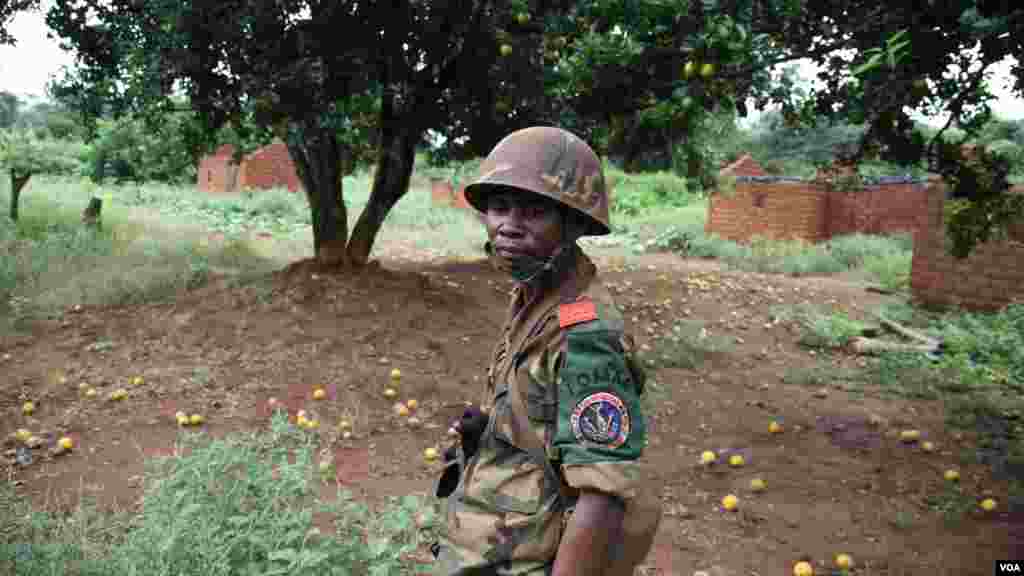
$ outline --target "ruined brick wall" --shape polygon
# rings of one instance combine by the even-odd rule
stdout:
[[[939,183],[929,187],[925,223],[915,235],[911,277],[911,288],[914,298],[922,304],[934,306],[960,306],[972,310],[996,310],[1014,301],[1024,301],[1024,221],[1011,228],[1010,239],[998,242],[992,242],[976,247],[966,259],[958,260],[948,253],[943,218],[945,190]]]
[[[927,184],[923,182],[895,182],[870,185],[861,190],[851,191],[834,191],[829,194],[828,222],[827,226],[829,237],[856,233],[875,234],[913,233],[924,225],[926,218],[926,206],[929,193]]]
[[[849,171],[849,167],[839,166],[811,180],[766,176],[758,164],[747,155],[721,171],[720,175],[731,175],[736,178],[736,193],[713,193],[709,202],[706,231],[739,242],[749,241],[754,235],[778,239],[801,238],[811,242],[823,241],[835,236],[857,233],[874,234],[912,233],[924,224],[927,183],[903,177],[869,179],[860,189],[848,191],[837,190],[837,177]]]
[[[293,193],[302,187],[293,162],[284,143],[278,140],[244,157],[239,169],[238,180],[238,188],[243,190],[249,188],[263,189],[277,187],[286,187]]]
[[[825,191],[811,183],[794,179],[772,179],[768,181],[738,180],[733,191],[713,193],[709,200],[709,210],[705,228],[706,233],[739,242],[745,242],[756,236],[775,239],[801,239],[812,242],[823,241],[826,237],[827,200]]]
[[[197,188],[209,192],[233,192],[248,188],[264,189],[275,187],[285,187],[294,193],[302,187],[291,158],[284,143],[278,140],[244,157],[239,165],[231,162],[234,146],[226,144],[218,148],[214,154],[205,157],[200,160],[197,177]]]
[[[197,176],[197,188],[203,191],[217,193],[230,192],[235,190],[238,171],[238,166],[230,161],[234,152],[234,147],[228,143],[220,147],[211,155],[203,157],[199,164]]]

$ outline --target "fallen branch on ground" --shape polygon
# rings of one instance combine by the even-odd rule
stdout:
[[[873,314],[880,322],[883,326],[912,340],[915,340],[925,345],[937,348],[941,342],[918,331],[905,327],[877,313]]]
[[[889,295],[896,294],[898,290],[895,290],[883,287],[881,286],[869,285],[864,289],[868,292],[871,292],[885,295]]]
[[[938,343],[931,345],[912,344],[887,341],[869,338],[857,337],[850,341],[849,346],[852,351],[864,355],[871,355],[883,352],[918,352],[927,354],[932,353],[936,353],[940,350]]]

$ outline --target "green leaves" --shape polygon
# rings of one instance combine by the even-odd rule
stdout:
[[[316,494],[313,458],[314,440],[290,424],[284,415],[275,415],[268,431],[213,439],[201,434],[184,434],[181,439],[186,455],[150,463],[151,484],[138,517],[123,535],[97,551],[97,568],[119,574],[205,574],[213,576],[291,575],[412,574],[406,555],[421,544],[431,528],[428,522],[417,524],[415,517],[430,517],[428,502],[414,496],[395,500],[373,517],[365,505],[352,501],[350,493],[341,492],[332,501],[320,501]],[[313,511],[335,518],[335,534],[313,525]]]
[[[72,174],[79,170],[85,151],[85,146],[66,141],[49,139],[40,139],[30,132],[21,130],[0,131],[0,167],[19,175],[48,174]]]
[[[907,37],[907,30],[901,30],[887,39],[884,47],[873,48],[865,51],[863,55],[868,56],[868,61],[851,70],[854,76],[861,76],[885,64],[891,69],[895,69],[898,63],[908,56],[910,41]]]

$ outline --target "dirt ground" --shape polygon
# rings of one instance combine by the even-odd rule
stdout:
[[[382,268],[351,275],[328,275],[299,266],[241,285],[226,279],[167,304],[73,311],[22,336],[0,340],[0,432],[5,437],[19,427],[45,431],[48,442],[69,433],[77,443],[73,453],[53,459],[40,457],[26,468],[4,463],[7,482],[42,505],[62,508],[89,494],[106,506],[130,506],[138,500],[144,456],[171,453],[179,431],[173,414],[179,410],[205,414],[204,430],[216,434],[265,426],[271,396],[286,403],[291,413],[306,408],[322,422],[323,445],[333,447],[338,482],[372,499],[429,490],[437,468],[420,458],[426,446],[447,446],[446,429],[465,401],[478,401],[486,362],[501,322],[511,284],[480,260],[428,264],[410,257],[383,258]],[[612,285],[639,344],[653,346],[677,319],[703,321],[710,334],[732,338],[735,345],[710,355],[697,370],[661,369],[648,373],[659,384],[650,415],[649,478],[663,488],[666,515],[643,573],[687,576],[701,570],[711,576],[790,574],[795,561],[810,559],[822,574],[838,552],[852,555],[856,574],[991,574],[994,560],[1024,557],[1022,519],[1005,512],[973,513],[951,527],[924,500],[944,490],[943,470],[960,467],[964,492],[1006,503],[1006,488],[980,466],[962,465],[957,456],[974,438],[946,430],[938,403],[884,400],[835,387],[824,390],[784,382],[786,371],[819,365],[829,369],[857,368],[861,360],[851,356],[814,354],[796,345],[797,333],[770,320],[771,305],[810,302],[856,311],[874,309],[885,297],[835,279],[798,279],[723,270],[713,262],[649,255],[628,258],[596,256],[603,280]],[[401,368],[400,398],[418,398],[422,428],[410,429],[382,393],[393,367]],[[697,466],[701,451],[738,451],[747,457],[743,468]],[[931,455],[895,437],[905,427],[917,428],[940,449]],[[353,419],[354,437],[339,441],[334,426],[342,417]],[[739,511],[726,512],[718,502],[729,492],[740,497]],[[767,481],[766,491],[754,495],[748,486],[755,475]],[[78,392],[81,381],[96,387],[98,395],[90,400]],[[130,391],[127,400],[110,401],[109,393],[120,386]],[[23,417],[20,407],[27,399],[37,403],[35,415]],[[784,422],[782,434],[768,434],[771,420]],[[314,385],[325,387],[327,399],[312,400]]]

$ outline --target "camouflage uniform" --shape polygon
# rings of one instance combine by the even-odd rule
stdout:
[[[580,489],[596,490],[624,500],[628,515],[639,486],[639,460],[646,441],[646,424],[640,403],[645,375],[634,360],[632,342],[608,290],[597,281],[594,263],[574,244],[566,265],[576,267],[575,280],[556,269],[543,289],[528,303],[520,285],[515,289],[505,325],[491,362],[482,407],[491,414],[476,455],[462,465],[464,473],[446,505],[447,533],[440,543],[436,575],[549,575],[572,505]]]

